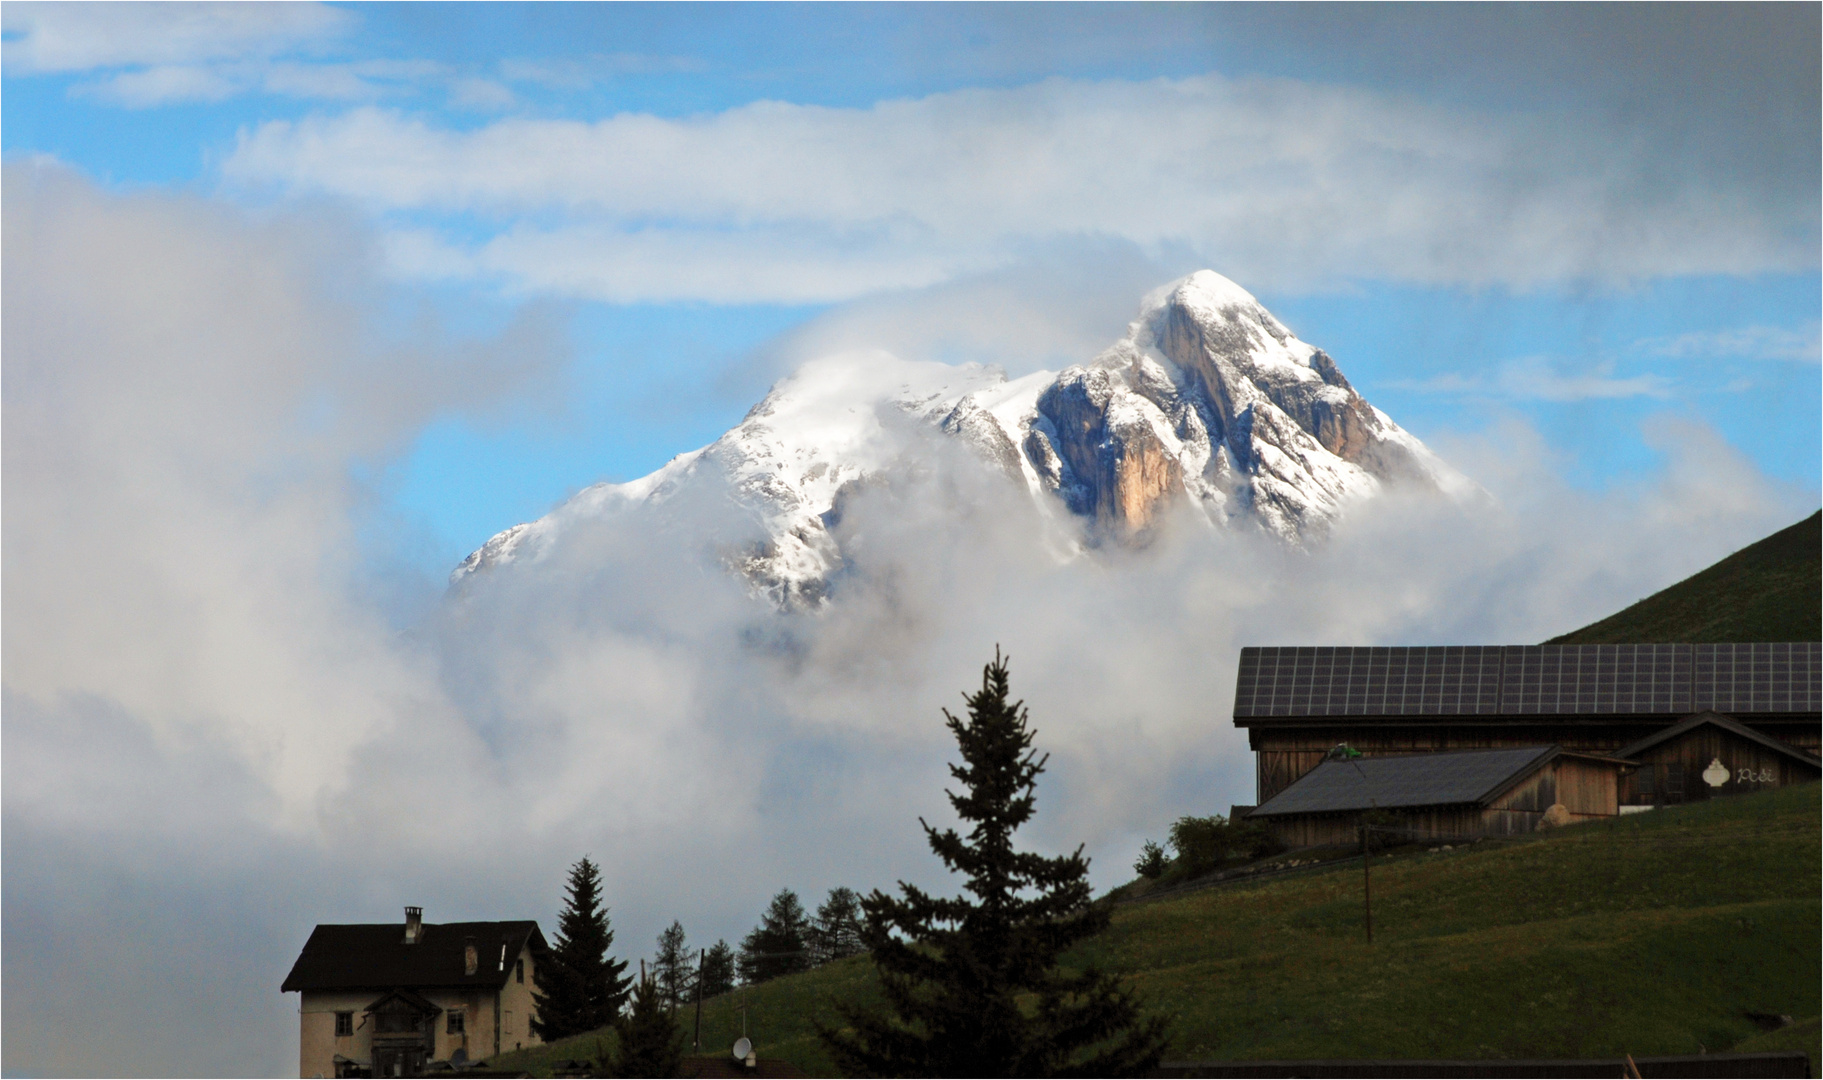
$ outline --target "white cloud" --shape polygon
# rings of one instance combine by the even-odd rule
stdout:
[[[1574,402],[1644,397],[1662,399],[1672,396],[1673,382],[1657,373],[1615,378],[1613,361],[1603,361],[1586,370],[1566,372],[1545,358],[1533,357],[1501,363],[1491,376],[1454,372],[1422,380],[1388,380],[1388,386],[1427,393],[1496,398],[1518,401]]]
[[[133,108],[145,108],[175,103],[220,101],[244,91],[248,81],[217,67],[194,65],[161,65],[122,72],[76,87],[76,93]]]
[[[122,71],[75,86],[72,92],[134,109],[197,101],[217,101],[243,93],[259,92],[296,98],[345,102],[370,101],[394,95],[414,93],[424,82],[448,76],[444,66],[431,61],[365,61],[349,63],[306,63],[291,61],[253,60],[197,65],[165,65]]]
[[[223,170],[231,183],[346,196],[376,210],[476,215],[465,220],[558,219],[539,236],[517,225],[497,240],[491,261],[526,286],[608,299],[660,296],[722,299],[722,261],[751,238],[791,233],[797,250],[770,282],[779,295],[853,296],[867,285],[841,287],[857,259],[876,268],[862,277],[911,284],[1010,262],[1017,244],[1073,236],[1115,236],[1156,252],[1181,248],[1257,288],[1313,287],[1356,276],[1428,283],[1514,285],[1812,267],[1816,263],[1815,210],[1707,197],[1700,176],[1676,183],[1593,122],[1539,122],[1451,111],[1361,90],[1207,76],[1139,83],[1054,80],[1022,88],[965,90],[855,109],[758,102],[707,116],[673,119],[629,113],[594,122],[511,118],[462,132],[380,109],[262,124],[243,131]],[[628,245],[641,246],[639,275],[627,270]],[[538,268],[549,257],[566,269],[541,281]]]
[[[334,40],[351,29],[356,20],[349,12],[321,3],[218,3],[8,2],[0,14],[7,37],[2,56],[13,73],[71,72],[127,66],[180,67],[202,62],[273,55]]]
[[[1820,342],[1818,324],[1814,323],[1802,332],[1781,327],[1753,326],[1721,331],[1687,333],[1675,336],[1646,339],[1636,344],[1636,348],[1655,355],[1678,358],[1738,358],[1760,360],[1786,360],[1817,364],[1823,357],[1823,346]]]
[[[510,82],[527,82],[558,90],[580,90],[630,75],[699,73],[707,68],[706,63],[693,57],[652,55],[635,53],[613,53],[577,58],[510,58],[499,62],[500,77]]]
[[[432,61],[380,59],[339,62],[308,61],[298,57],[337,42],[353,28],[357,19],[346,10],[315,3],[24,3],[8,3],[1,14],[7,35],[4,57],[10,75],[88,72],[92,77],[71,87],[76,95],[131,108],[215,101],[253,92],[324,101],[366,102],[414,90],[423,83],[450,78],[446,66]]]
[[[456,108],[480,111],[503,111],[513,107],[518,101],[518,97],[509,86],[493,80],[469,77],[452,80],[448,91],[450,104]]]

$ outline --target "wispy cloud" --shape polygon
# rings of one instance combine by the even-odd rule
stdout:
[[[0,52],[11,73],[77,72],[120,67],[181,67],[206,62],[276,55],[328,43],[351,31],[358,19],[351,12],[322,3],[218,3],[8,2],[0,12],[6,38]]]
[[[1459,112],[1357,89],[1210,76],[1146,82],[1052,80],[1016,89],[975,89],[847,109],[764,101],[682,120],[628,113],[592,122],[511,117],[467,131],[380,108],[258,125],[243,131],[223,170],[234,185],[344,196],[383,213],[448,214],[499,232],[483,258],[528,287],[549,287],[541,258],[562,251],[564,293],[613,300],[633,299],[624,282],[645,279],[641,297],[750,300],[767,294],[844,299],[849,264],[901,265],[875,278],[912,284],[1007,263],[1018,245],[1070,236],[1120,237],[1153,252],[1180,251],[1260,288],[1315,288],[1353,277],[1455,285],[1514,285],[1812,267],[1817,262],[1810,208],[1691,200],[1653,168],[1604,151],[1605,132]],[[792,236],[796,254],[754,289],[724,291],[727,251],[769,233]],[[629,244],[664,249],[666,257],[630,272],[622,255]]]
[[[447,79],[450,74],[445,66],[431,61],[398,61],[380,60],[313,63],[262,59],[191,65],[160,65],[123,71],[75,85],[71,93],[131,108],[145,108],[199,101],[218,101],[241,94],[256,92],[301,99],[341,102],[363,102],[418,93],[426,83]]]
[[[705,71],[708,65],[702,59],[686,56],[665,56],[634,53],[611,53],[578,58],[568,57],[540,58],[509,58],[498,63],[499,76],[506,81],[531,83],[558,90],[580,90],[631,75],[684,74]]]
[[[4,58],[9,75],[82,74],[89,77],[71,87],[72,95],[139,110],[173,104],[220,101],[248,92],[343,103],[383,100],[456,78],[444,65],[425,60],[374,58],[350,61],[320,59],[322,51],[342,44],[359,20],[347,10],[313,3],[8,3],[0,12],[5,28]],[[451,88],[469,101],[480,98],[473,88]]]
[[[1795,361],[1815,364],[1823,359],[1823,348],[1817,323],[1803,330],[1760,325],[1720,331],[1687,333],[1674,336],[1644,339],[1636,344],[1637,349],[1652,355],[1684,359],[1738,359]]]
[[[1607,360],[1583,371],[1567,371],[1545,358],[1533,357],[1501,363],[1491,374],[1452,372],[1421,380],[1389,380],[1387,386],[1424,393],[1470,397],[1484,397],[1520,401],[1568,402],[1646,397],[1663,399],[1671,396],[1675,383],[1655,373],[1615,378],[1613,362]]]

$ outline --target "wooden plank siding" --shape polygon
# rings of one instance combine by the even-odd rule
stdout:
[[[1546,745],[1558,745],[1571,752],[1609,754],[1669,726],[1662,717],[1654,717],[1643,722],[1532,720],[1522,723],[1478,724],[1430,724],[1364,723],[1249,727],[1249,742],[1256,755],[1256,805],[1262,805],[1317,765],[1328,751],[1341,742],[1368,756],[1436,751]],[[1746,725],[1815,755],[1818,748],[1818,724],[1752,724]],[[1697,770],[1708,765],[1709,758],[1704,758]]]
[[[1712,725],[1703,725],[1636,755],[1641,768],[1624,779],[1619,797],[1622,805],[1663,805],[1750,793],[1777,787],[1818,781],[1820,769]],[[1729,775],[1720,785],[1711,785],[1702,776],[1713,762],[1719,762]]]
[[[1487,806],[1467,805],[1406,808],[1383,812],[1394,818],[1393,827],[1423,839],[1454,840],[1486,836],[1512,836],[1537,831],[1551,805],[1562,802],[1574,821],[1610,818],[1618,815],[1619,765],[1560,756],[1546,763],[1509,790],[1491,800]],[[1295,815],[1258,819],[1281,843],[1293,848],[1359,842],[1360,812]]]
[[[1249,741],[1256,754],[1256,805],[1262,805],[1320,763],[1326,753],[1341,742],[1368,756],[1422,752],[1527,746],[1558,745],[1571,752],[1608,753],[1667,726],[1657,721],[1647,725],[1581,724],[1467,725],[1363,725],[1249,729]]]
[[[1558,757],[1522,783],[1493,801],[1488,809],[1495,811],[1519,811],[1541,815],[1554,804],[1561,803],[1574,819],[1612,817],[1618,813],[1617,766],[1570,757]]]

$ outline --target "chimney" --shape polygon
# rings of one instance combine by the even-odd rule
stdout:
[[[478,969],[478,950],[475,936],[467,936],[465,940],[464,958],[465,976],[474,976]]]
[[[421,919],[422,915],[422,908],[417,906],[406,906],[404,909],[406,918],[403,943],[409,945],[414,945],[420,943],[422,936],[423,928]]]

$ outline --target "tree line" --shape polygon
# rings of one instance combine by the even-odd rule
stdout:
[[[599,869],[586,857],[573,866],[552,949],[535,970],[536,1032],[547,1041],[612,1025],[620,1035],[613,1059],[600,1063],[613,1076],[672,1076],[682,1064],[683,1037],[674,1017],[679,1006],[746,984],[763,982],[848,956],[869,953],[878,972],[884,1008],[834,1002],[834,1023],[816,1017],[818,1037],[843,1074],[874,1076],[1142,1076],[1158,1064],[1167,1043],[1166,1022],[1144,1014],[1138,997],[1112,972],[1060,966],[1061,955],[1110,926],[1109,904],[1092,900],[1083,851],[1051,858],[1015,849],[1012,834],[1031,818],[1046,758],[1036,753],[1024,703],[1010,700],[1007,661],[997,651],[977,693],[966,694],[967,720],[942,712],[963,760],[949,769],[962,791],[945,793],[966,831],[936,828],[920,820],[930,846],[951,872],[963,876],[965,896],[943,899],[901,882],[899,896],[834,889],[812,917],[789,888],[776,894],[737,952],[721,940],[692,959],[680,921],[659,935],[657,958],[637,981],[609,952],[614,937],[601,901]],[[1180,854],[1219,860],[1236,838],[1224,828],[1207,837],[1192,823],[1172,838]]]
[[[675,921],[659,935],[648,971],[660,1003],[671,1010],[728,992],[738,985],[753,985],[863,953],[861,897],[849,887],[834,887],[813,915],[808,914],[796,892],[786,888],[777,893],[736,950],[723,939],[700,951],[690,947],[682,921]],[[534,996],[538,1006],[534,1029],[545,1042],[612,1025],[630,1006],[636,983],[628,962],[610,954],[614,937],[607,908],[602,902],[600,868],[586,855],[570,869],[564,904],[550,950],[534,968]]]

